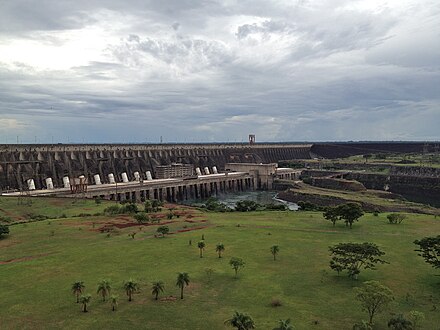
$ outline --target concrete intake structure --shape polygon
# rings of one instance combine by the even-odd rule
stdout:
[[[0,191],[27,189],[27,180],[33,179],[36,190],[46,187],[45,178],[52,178],[55,188],[66,186],[63,177],[77,177],[82,174],[87,178],[88,182],[93,182],[93,175],[99,174],[103,184],[109,183],[107,173],[114,173],[116,177],[122,172],[133,174],[136,170],[140,173],[151,172],[152,178],[156,176],[156,170],[158,166],[169,165],[173,163],[190,164],[199,169],[217,167],[219,171],[224,170],[226,163],[277,163],[282,160],[307,159],[318,157],[333,158],[346,157],[351,155],[394,152],[410,152],[415,153],[424,151],[433,152],[439,143],[411,142],[372,142],[354,143],[321,143],[317,144],[281,143],[229,144],[225,143],[209,144],[158,144],[154,145],[144,144],[33,144],[26,145],[16,144],[0,144]]]
[[[27,180],[33,179],[36,190],[46,188],[46,178],[52,178],[54,188],[69,186],[63,177],[73,178],[83,174],[89,182],[94,182],[94,175],[99,175],[103,185],[110,182],[109,173],[113,173],[116,182],[124,172],[134,177],[135,172],[146,174],[146,180],[151,180],[156,177],[156,168],[163,165],[182,164],[190,164],[199,170],[202,176],[202,169],[216,167],[219,171],[223,170],[226,163],[268,163],[286,159],[311,159],[310,144],[272,143],[250,145],[246,144],[168,144],[157,145],[137,144],[93,144],[17,145],[0,145],[0,191],[27,189]],[[145,179],[142,174],[140,179]]]

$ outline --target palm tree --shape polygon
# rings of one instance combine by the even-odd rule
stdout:
[[[162,281],[152,282],[152,294],[155,295],[155,300],[158,300],[158,296],[160,292],[164,292],[164,283]]]
[[[111,295],[110,298],[111,305],[112,307],[112,311],[115,311],[117,309],[118,303],[118,296],[116,295]]]
[[[79,300],[83,307],[83,309],[82,307],[83,312],[87,312],[87,304],[90,303],[91,297],[91,295],[89,294],[85,295],[81,295],[80,299]]]
[[[290,322],[292,321],[289,319],[285,320],[280,320],[278,321],[279,323],[277,327],[272,330],[293,330],[294,328],[294,327]]]
[[[139,284],[134,280],[130,278],[129,280],[124,283],[124,288],[128,297],[128,301],[132,301],[132,294],[138,291],[139,289]]]
[[[84,282],[82,281],[78,281],[73,283],[71,289],[73,294],[77,295],[76,296],[77,301],[75,302],[79,303],[79,298],[85,288]]]
[[[231,326],[237,328],[235,329],[242,330],[255,329],[255,324],[251,316],[241,313],[236,311],[231,319],[226,320],[224,323]]]
[[[206,245],[204,241],[199,241],[198,243],[198,247],[200,251],[200,258],[204,257],[203,256],[203,249],[204,249]]]
[[[109,280],[104,279],[98,283],[97,293],[100,294],[101,294],[103,301],[105,302],[106,297],[110,294],[111,289],[111,285]]]
[[[219,259],[220,257],[221,259],[221,254],[225,249],[224,244],[222,243],[218,243],[216,246],[216,252],[218,252]]]
[[[183,299],[183,290],[185,286],[189,285],[190,280],[189,277],[188,273],[184,272],[185,273],[178,273],[176,284],[181,290],[181,299]]]
[[[279,250],[279,246],[277,245],[273,245],[270,249],[271,252],[274,258],[275,261],[276,259],[276,255],[278,254]]]

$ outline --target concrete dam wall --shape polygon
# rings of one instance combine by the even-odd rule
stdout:
[[[139,173],[141,178],[145,178],[148,170],[155,176],[157,166],[175,163],[191,164],[202,169],[206,167],[211,168],[215,166],[222,171],[226,163],[268,163],[288,159],[310,159],[311,144],[290,144],[275,143],[271,144],[172,144],[151,145],[141,144],[101,144],[77,145],[73,144],[41,145],[0,145],[0,190],[19,189],[27,186],[26,180],[33,179],[36,189],[48,188],[46,179],[51,177],[54,187],[63,187],[63,177],[77,177],[84,175],[89,183],[94,183],[94,176],[99,174],[102,183],[108,183],[108,174],[113,173],[116,181],[122,181],[122,174],[126,173],[130,181],[135,180],[135,172]]]

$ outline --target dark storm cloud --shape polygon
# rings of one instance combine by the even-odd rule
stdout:
[[[439,139],[440,79],[440,48],[438,27],[440,23],[440,5],[434,1],[403,1],[399,3],[351,1],[239,1],[125,1],[119,0],[39,1],[38,5],[16,0],[0,2],[0,127],[4,141],[18,134],[31,140],[38,136],[45,140],[54,135],[61,140],[112,141],[157,141],[161,135],[168,141],[219,140],[243,140],[248,133],[256,133],[259,140]]]

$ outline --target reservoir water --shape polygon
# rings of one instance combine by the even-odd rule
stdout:
[[[232,209],[235,207],[236,202],[243,200],[249,200],[254,201],[260,204],[267,204],[271,203],[278,204],[283,204],[287,206],[289,210],[298,210],[298,205],[294,203],[288,202],[277,198],[277,192],[273,191],[252,191],[250,192],[245,192],[225,194],[218,195],[214,197]],[[203,204],[205,200],[189,200],[184,204],[193,204],[191,205]]]

